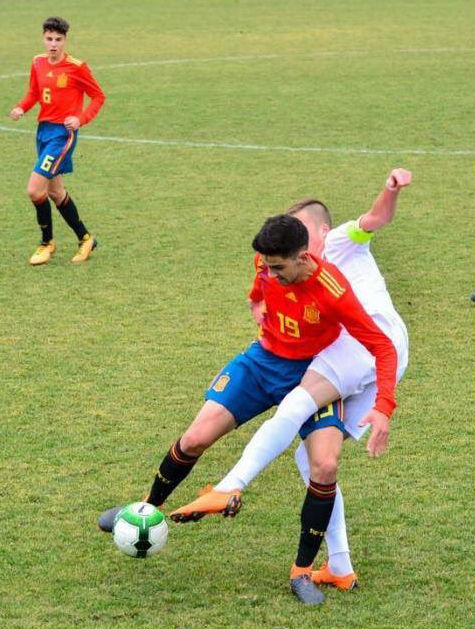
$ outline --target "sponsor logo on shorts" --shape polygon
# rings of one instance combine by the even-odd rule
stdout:
[[[217,392],[222,392],[230,381],[230,376],[228,375],[221,375],[212,388],[214,390]]]

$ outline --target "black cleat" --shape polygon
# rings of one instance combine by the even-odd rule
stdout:
[[[309,574],[304,574],[298,577],[290,579],[290,588],[292,592],[299,600],[301,602],[308,605],[317,605],[323,603],[325,599],[324,594],[314,585]]]
[[[123,508],[123,506],[117,506],[103,512],[98,519],[98,526],[101,531],[109,533],[112,533],[113,531],[116,516]]]

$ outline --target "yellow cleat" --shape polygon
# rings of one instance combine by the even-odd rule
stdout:
[[[175,522],[183,523],[190,521],[196,521],[207,515],[214,514],[221,514],[226,517],[233,517],[239,512],[241,505],[240,490],[234,490],[230,492],[219,492],[210,487],[208,487],[200,492],[200,497],[188,504],[170,513],[170,518]]]
[[[86,234],[83,238],[79,243],[79,246],[76,254],[71,261],[76,263],[85,261],[89,258],[91,253],[97,246],[97,242],[95,238],[90,234]]]
[[[358,585],[357,575],[353,572],[346,575],[340,576],[334,574],[330,571],[327,562],[321,566],[319,570],[312,571],[312,581],[317,584],[320,585],[324,584],[333,586],[338,588],[338,589],[350,591],[355,589]]]
[[[49,242],[45,243],[41,243],[29,260],[30,265],[41,265],[47,263],[50,259],[56,248],[54,240],[50,240]]]

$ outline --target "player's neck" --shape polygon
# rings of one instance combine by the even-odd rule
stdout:
[[[66,55],[66,53],[64,52],[60,54],[62,55],[57,56],[55,55],[53,56],[49,54],[48,57],[48,62],[52,65],[56,65],[62,62],[64,59]]]
[[[317,268],[317,263],[312,257],[308,256],[305,262],[302,266],[301,273],[300,271],[299,277],[295,282],[303,282],[309,279],[314,273]]]

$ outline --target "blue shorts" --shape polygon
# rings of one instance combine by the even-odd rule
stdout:
[[[72,156],[77,142],[77,131],[69,131],[63,124],[59,124],[46,122],[40,122],[38,126],[36,140],[38,157],[33,170],[37,173],[49,179],[61,174],[72,172],[73,168]]]
[[[325,407],[320,408],[318,412],[315,416],[309,419],[304,423],[299,431],[299,434],[302,440],[303,440],[314,431],[332,426],[338,428],[345,434],[345,427],[343,421],[343,400],[338,400]]]
[[[213,400],[219,403],[232,413],[238,425],[243,424],[259,414],[280,403],[287,393],[299,384],[306,370],[312,359],[292,360],[279,357],[265,349],[256,341],[250,345],[246,351],[237,355],[221,370],[205,393],[205,400]]]

